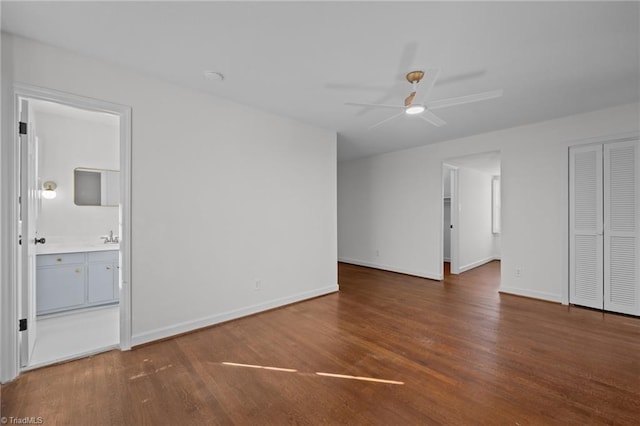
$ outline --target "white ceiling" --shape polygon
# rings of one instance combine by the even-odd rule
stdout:
[[[192,89],[199,90],[338,132],[338,159],[352,159],[638,101],[640,97],[639,2],[293,2],[2,2],[2,26],[3,30],[112,62]],[[437,111],[449,124],[438,129],[414,117],[403,117],[372,130],[367,127],[390,115],[390,110],[369,110],[344,105],[344,101],[401,103],[411,87],[403,79],[407,71],[432,67],[441,68],[440,78],[432,93],[431,100],[504,88],[502,98]],[[222,83],[203,79],[203,70],[221,71],[226,77]]]

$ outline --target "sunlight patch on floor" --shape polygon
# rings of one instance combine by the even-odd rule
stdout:
[[[315,375],[327,377],[340,378],[345,379],[365,381],[389,384],[399,385],[403,385],[404,382],[399,381],[375,378],[370,377],[356,376],[332,373],[316,372]],[[248,368],[269,370],[273,371],[292,372],[298,372],[298,370],[294,369],[248,364],[237,363],[231,362],[221,362],[222,365],[238,367],[243,367]],[[298,374],[304,374],[303,372]]]
[[[293,372],[297,372],[297,370],[293,369],[282,368],[276,367],[262,366],[258,365],[244,364],[228,362],[222,362],[223,365],[242,367],[270,370],[274,371]]]
[[[404,382],[382,379],[368,377],[356,376],[328,373],[316,372],[315,374],[322,376],[339,378],[356,380],[367,381],[382,383],[390,384],[403,385]]]

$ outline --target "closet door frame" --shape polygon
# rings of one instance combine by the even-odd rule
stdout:
[[[632,141],[640,139],[640,131],[632,131],[589,138],[575,139],[567,142],[566,160],[567,168],[565,169],[567,174],[567,188],[568,188],[566,209],[567,215],[567,226],[566,230],[569,244],[566,247],[567,252],[567,257],[565,261],[568,266],[566,270],[566,279],[563,293],[562,302],[565,305],[577,304],[572,295],[572,268],[573,264],[572,255],[572,235],[571,228],[572,224],[571,211],[571,198],[572,194],[571,181],[571,172],[572,168],[571,163],[571,150],[592,145],[602,145],[609,143]],[[603,310],[603,307],[598,308]]]

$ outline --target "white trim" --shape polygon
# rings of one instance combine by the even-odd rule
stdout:
[[[184,322],[134,335],[132,338],[133,347],[139,345],[157,340],[166,338],[236,319],[294,303],[329,294],[339,291],[339,286],[336,284],[325,287],[269,301],[255,305],[229,311],[195,320]]]
[[[68,105],[88,110],[113,114],[120,118],[120,156],[121,196],[122,204],[120,221],[121,225],[120,264],[121,277],[120,300],[120,350],[127,350],[131,348],[131,130],[131,107],[40,87],[20,84],[13,84],[13,100],[14,108],[13,115],[8,117],[12,130],[11,136],[17,133],[16,125],[17,121],[16,103],[19,98],[39,99]],[[8,280],[2,280],[1,310],[4,314],[0,323],[1,372],[0,379],[2,383],[15,379],[19,373],[19,333],[17,329],[20,283],[18,283],[18,262],[17,225],[18,221],[17,184],[19,180],[17,162],[18,156],[14,140],[6,147],[8,154],[1,165],[8,171],[8,181],[3,188],[2,204],[8,211],[4,211],[3,232],[5,236],[2,240],[2,270],[6,272]]]
[[[450,258],[448,257],[443,257],[443,262],[450,262]]]
[[[402,268],[398,268],[393,266],[377,263],[359,260],[348,258],[339,257],[338,260],[339,262],[378,269],[410,275],[433,280],[441,281],[443,278],[442,274],[433,273],[426,271],[421,271],[413,270]]]
[[[461,273],[467,271],[485,264],[490,262],[494,260],[499,260],[494,256],[490,256],[483,259],[470,263],[459,268],[459,272]]]
[[[569,147],[584,145],[601,144],[612,142],[619,142],[635,140],[640,137],[640,131],[634,131],[630,132],[627,132],[616,134],[599,136],[595,137],[572,140],[568,141],[567,143]]]
[[[510,294],[512,295],[521,296],[553,302],[562,303],[562,295],[525,289],[510,287],[501,286],[499,290],[500,293]]]
[[[132,177],[131,172],[131,140],[132,128],[130,107],[123,107],[120,117],[120,199],[121,203],[120,214],[120,256],[119,260],[120,268],[120,291],[119,295],[120,313],[120,350],[131,350],[132,332],[131,276],[132,266],[132,232],[131,228],[132,218],[131,207],[132,203],[131,194]]]
[[[0,282],[0,313],[2,317],[0,323],[0,382],[5,383],[17,377],[19,370],[19,343],[17,338],[19,303],[17,280],[18,280],[18,241],[17,228],[18,218],[17,187],[19,180],[17,163],[19,155],[15,138],[17,133],[17,114],[15,102],[12,98],[14,112],[9,121],[2,120],[4,124],[10,128],[10,133],[3,130],[1,147],[3,151],[2,160],[2,199],[0,203],[2,210],[2,233],[3,237],[0,241],[2,256],[0,267],[2,278]],[[5,142],[5,135],[9,138]]]
[[[460,209],[459,206],[459,169],[456,167],[450,171],[451,177],[451,214],[450,218],[451,220],[450,249],[450,255],[451,259],[450,266],[450,274],[458,274],[464,271],[459,267],[460,258],[460,252],[459,248],[460,240],[460,235],[459,231],[460,227],[459,214]]]

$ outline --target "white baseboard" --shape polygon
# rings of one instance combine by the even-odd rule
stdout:
[[[443,276],[438,273],[432,273],[424,271],[419,271],[402,268],[376,263],[370,262],[347,258],[340,258],[339,256],[338,261],[341,262],[355,265],[368,267],[394,272],[435,280],[442,280]]]
[[[461,273],[480,266],[490,262],[497,259],[493,256],[489,257],[485,258],[471,263],[463,266],[459,267],[459,273]]]
[[[340,289],[337,284],[301,293],[242,308],[229,311],[203,318],[180,323],[167,327],[160,328],[138,334],[132,336],[132,346],[140,345],[146,343],[170,337],[220,323],[265,311],[316,297],[336,292]]]
[[[500,293],[512,294],[514,295],[521,296],[553,302],[562,303],[562,295],[536,291],[534,290],[523,289],[510,287],[501,286],[499,290]]]

